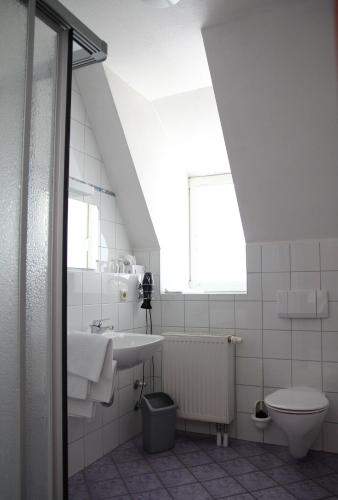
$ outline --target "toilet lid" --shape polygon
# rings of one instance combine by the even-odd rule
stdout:
[[[265,398],[265,403],[269,406],[283,410],[298,411],[315,411],[328,407],[328,401],[325,395],[317,390],[307,387],[293,387],[293,388],[277,390]]]

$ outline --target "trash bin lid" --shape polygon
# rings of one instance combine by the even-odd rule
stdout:
[[[143,396],[144,399],[147,400],[149,407],[153,408],[154,409],[160,409],[172,406],[176,404],[174,402],[168,394],[161,392],[155,392],[157,393],[153,393],[146,395]]]

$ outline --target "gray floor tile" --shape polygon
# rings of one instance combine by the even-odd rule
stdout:
[[[125,483],[130,493],[140,493],[157,489],[162,487],[162,486],[156,475],[152,473],[138,475],[124,478]]]
[[[158,489],[146,492],[133,494],[132,497],[133,500],[170,500],[171,498],[167,490],[163,488]]]
[[[258,469],[263,470],[271,469],[271,468],[280,466],[284,464],[284,462],[274,455],[270,453],[266,453],[251,457],[249,458],[250,462],[255,465]]]
[[[280,484],[288,484],[294,482],[305,480],[306,478],[298,469],[290,465],[283,465],[285,466],[278,467],[265,471],[267,475]]]
[[[117,448],[111,452],[111,457],[113,461],[113,462],[118,463],[129,462],[135,460],[139,460],[143,458],[143,456],[137,448],[132,444],[132,446],[126,446]]]
[[[327,490],[332,494],[338,495],[338,474],[334,474],[320,478],[316,480],[316,483]]]
[[[317,462],[313,460],[308,460],[300,462],[297,466],[297,470],[304,474],[307,478],[312,479],[317,478],[328,475],[328,474],[332,473],[332,471],[329,467],[324,464]]]
[[[214,498],[225,498],[234,495],[245,493],[245,490],[234,478],[228,477],[221,478],[202,482],[203,485],[211,495]]]
[[[90,500],[89,492],[87,486],[84,482],[75,484],[69,484],[68,487],[68,496],[69,500]]]
[[[254,493],[253,492],[254,497],[258,500],[295,500],[295,497],[285,489],[282,487],[274,487],[276,488],[271,488],[263,490],[258,491]]]
[[[320,500],[325,498],[329,495],[328,491],[323,488],[313,481],[309,480],[291,484],[284,487],[299,500]]]
[[[196,480],[189,470],[185,468],[177,469],[168,471],[158,472],[158,476],[165,487],[177,486],[189,483],[195,482]]]
[[[125,485],[121,479],[114,479],[110,480],[89,483],[89,488],[90,496],[92,500],[100,500],[112,498],[114,496],[127,494],[128,492]]]
[[[169,488],[169,492],[174,500],[208,500],[212,498],[209,494],[203,487],[200,483],[194,483],[192,484],[174,487]]]
[[[189,469],[198,481],[204,481],[218,478],[223,477],[228,475],[224,469],[219,465],[215,463],[206,464],[192,467]]]
[[[144,460],[138,460],[130,462],[125,462],[117,465],[117,467],[122,477],[126,477],[131,476],[149,473],[153,472],[149,464],[146,460],[142,459]]]
[[[152,468],[156,471],[163,471],[170,470],[178,468],[182,468],[182,464],[180,460],[175,456],[173,455],[168,455],[170,456],[165,456],[157,457],[153,456],[147,459]]]
[[[276,483],[264,473],[259,471],[236,476],[237,481],[246,489],[251,492],[266,488],[268,488],[276,486]]]
[[[181,461],[186,466],[190,467],[210,463],[213,461],[211,457],[204,452],[202,451],[194,451],[196,452],[185,454],[183,454],[179,457]]]
[[[230,443],[231,447],[240,455],[244,457],[250,457],[265,453],[265,449],[261,443],[255,443],[246,441],[238,440],[231,440]]]
[[[236,458],[239,458],[240,456],[234,448],[228,447],[226,448],[218,447],[207,452],[210,457],[216,462],[224,462],[228,460],[232,460]]]
[[[87,467],[85,470],[85,476],[87,481],[92,482],[105,480],[119,478],[119,473],[115,464],[110,460],[109,462],[100,460]]]
[[[227,496],[227,500],[254,500],[254,498],[251,494],[247,493],[243,493],[243,494],[236,495],[228,497]]]
[[[193,441],[183,440],[185,441],[180,441],[176,442],[173,452],[178,455],[184,454],[186,453],[195,452],[199,451],[199,449]]]
[[[236,459],[227,461],[223,463],[220,463],[220,465],[230,476],[234,476],[240,474],[256,471],[257,469],[250,461],[246,459],[241,457]]]

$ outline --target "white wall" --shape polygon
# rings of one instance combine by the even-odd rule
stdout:
[[[180,151],[176,151],[169,139],[164,129],[153,105],[124,82],[107,67],[105,67],[106,74],[125,134],[126,138],[151,217],[161,249],[162,262],[170,271],[165,278],[166,282],[161,284],[166,288],[176,290],[185,288],[188,280],[188,193],[186,173],[180,157]],[[175,275],[171,272],[173,266],[166,266],[170,261],[174,261],[176,266]]]
[[[145,311],[141,309],[136,293],[138,277],[130,275],[78,270],[68,270],[67,284],[68,288],[68,303],[67,308],[68,330],[76,330],[89,331],[89,324],[95,319],[107,318],[107,324],[113,324],[116,330],[139,332],[145,332]],[[118,372],[118,385],[113,406],[108,408],[97,405],[95,418],[91,420],[72,418],[68,418],[69,430],[69,474],[72,475],[140,432],[140,413],[134,412],[134,406],[139,396],[139,390],[134,390],[132,382],[142,377],[142,365]],[[109,190],[114,190],[107,177],[106,170],[78,88],[74,82],[72,95],[70,169],[70,175],[78,179]],[[132,253],[128,232],[119,211],[118,201],[115,197],[96,191],[91,198],[86,197],[86,201],[96,204],[99,210],[100,228],[99,257],[105,263],[117,257]],[[161,361],[160,352],[155,357],[156,389],[160,389]],[[120,301],[120,289],[128,289],[128,297],[126,302]],[[145,370],[146,380],[150,391],[150,368],[148,363]],[[156,261],[156,252],[152,256]]]
[[[307,385],[325,391],[330,401],[330,408],[320,437],[315,444],[315,448],[338,453],[338,239],[325,239],[249,244],[247,248],[248,295],[169,295],[155,296],[153,303],[153,319],[157,332],[164,331],[193,332],[209,335],[226,335],[233,334],[242,336],[244,343],[236,347],[236,396],[237,414],[230,434],[237,438],[276,444],[287,444],[280,430],[273,423],[264,434],[255,428],[250,416],[255,402],[276,389],[297,385]],[[282,319],[277,316],[276,289],[321,288],[329,292],[329,317],[325,319]],[[186,421],[179,423],[180,428],[200,432],[214,432],[213,425]],[[148,254],[144,253],[138,257],[146,266],[152,263]]]
[[[192,91],[178,94],[153,101],[156,110],[164,127],[170,138],[171,144],[175,151],[179,152],[180,162],[186,172],[187,176],[209,175],[221,173],[230,172],[230,167],[217,108],[213,87],[205,87]]]
[[[280,2],[280,7],[274,6],[240,17],[225,24],[204,29],[203,36],[215,93],[247,241],[270,241],[338,236],[338,199],[337,195],[338,177],[337,161],[338,151],[336,52],[334,21],[334,0],[303,0],[295,2]]]

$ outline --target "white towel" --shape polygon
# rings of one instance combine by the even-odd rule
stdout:
[[[93,401],[109,403],[111,400],[115,389],[116,373],[117,362],[112,360],[109,364],[111,368],[109,371],[112,373],[107,378],[103,374],[98,383],[90,383],[88,393],[88,399]]]
[[[89,386],[89,380],[75,375],[68,374],[67,379],[67,394],[69,398],[74,398],[84,400],[87,398]]]
[[[68,416],[77,417],[93,418],[95,414],[95,404],[93,401],[85,400],[81,400],[72,398],[68,398]]]
[[[70,332],[67,336],[68,359],[67,366],[68,373],[74,375],[87,379],[93,382],[98,382],[102,371],[106,355],[107,347],[111,340],[107,337],[97,334],[93,334]]]

